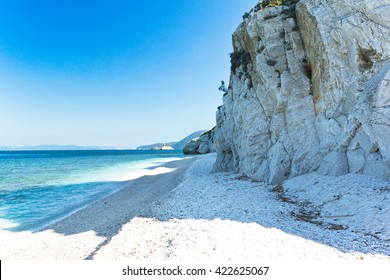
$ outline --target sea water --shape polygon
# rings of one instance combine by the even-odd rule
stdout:
[[[164,162],[184,157],[181,151],[150,151],[128,150],[99,150],[89,151],[81,150],[74,151],[0,151],[0,229],[13,231],[32,230],[37,230],[50,223],[66,216],[77,210],[118,190],[123,186],[125,176],[138,170],[162,164]]]

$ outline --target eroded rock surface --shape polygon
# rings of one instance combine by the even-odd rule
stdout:
[[[235,171],[257,180],[275,184],[295,176],[315,171],[323,175],[340,175],[348,173],[363,173],[390,178],[390,18],[390,0],[371,1],[367,0],[302,0],[297,5],[272,7],[252,13],[237,29],[233,35],[234,52],[231,56],[231,74],[228,90],[223,99],[223,104],[217,112],[215,137],[217,156],[213,171]]]
[[[205,154],[213,152],[215,152],[215,147],[214,138],[215,128],[212,129],[202,134],[202,135],[186,144],[183,149],[183,153],[186,154]]]

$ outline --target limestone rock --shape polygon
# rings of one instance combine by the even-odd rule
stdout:
[[[184,146],[183,151],[184,154],[204,154],[208,153],[215,152],[214,136],[215,128],[213,128],[213,129],[204,133],[200,136],[199,137],[192,140]]]
[[[390,7],[390,0],[302,0],[297,5],[270,7],[251,13],[233,34],[233,53],[231,57],[231,73],[228,91],[223,98],[223,105],[217,110],[215,137],[217,156],[213,171],[235,171],[255,179],[275,184],[298,175],[316,171],[324,175],[341,175],[349,172],[366,173],[390,178]]]

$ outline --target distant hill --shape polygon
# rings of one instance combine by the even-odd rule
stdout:
[[[118,149],[118,147],[108,146],[87,146],[67,145],[37,145],[33,146],[25,145],[21,145],[17,146],[5,147],[0,147],[0,150],[13,150],[17,151],[18,150],[23,151],[32,150],[30,151],[41,150],[105,150]]]
[[[183,149],[184,146],[193,139],[198,137],[205,132],[207,131],[205,130],[202,130],[194,132],[181,140],[177,142],[161,143],[153,143],[155,144],[144,145],[137,147],[137,150],[148,150],[155,149],[161,147],[165,145],[171,146],[172,148],[176,150],[180,150]]]

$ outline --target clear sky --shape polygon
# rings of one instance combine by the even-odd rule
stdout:
[[[215,108],[222,103],[222,93],[217,90],[221,80],[228,80],[230,65],[228,54],[232,51],[231,34],[242,20],[242,15],[256,4],[258,0],[144,0],[140,1],[124,0],[89,1],[85,0],[0,0],[0,146],[51,144],[100,145],[135,147],[142,144],[179,140],[194,131],[212,128],[215,124]]]

